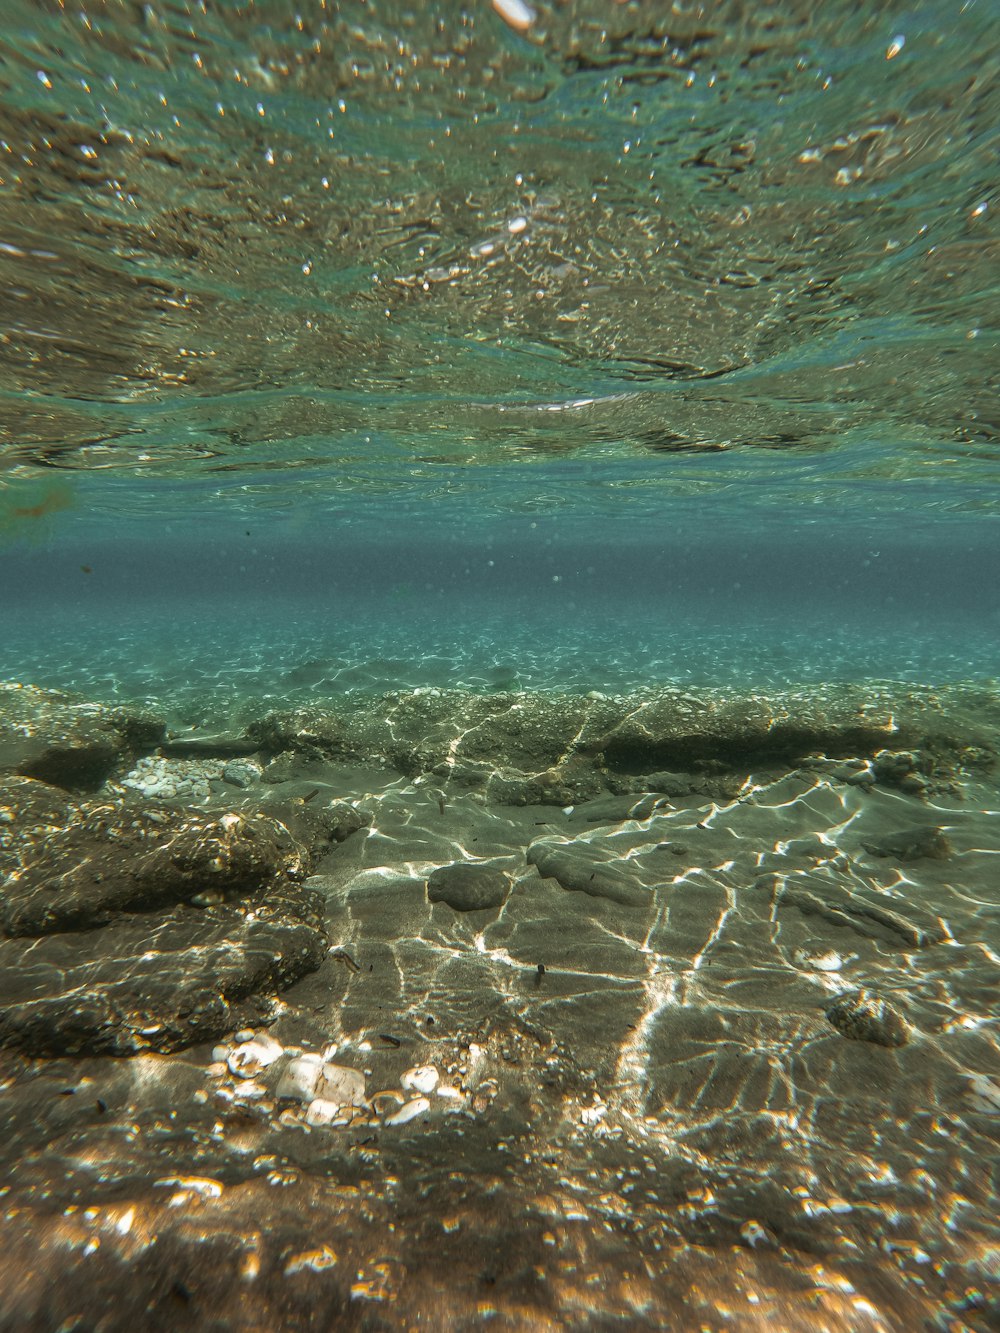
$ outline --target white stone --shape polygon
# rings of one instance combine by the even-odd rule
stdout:
[[[740,1229],[740,1235],[751,1248],[755,1248],[760,1245],[771,1245],[775,1238],[754,1218],[744,1223]]]
[[[406,1102],[400,1109],[391,1116],[387,1117],[384,1124],[397,1126],[405,1124],[430,1110],[430,1101],[425,1097],[419,1097]]]
[[[401,1093],[393,1090],[386,1090],[374,1094],[371,1099],[371,1107],[376,1115],[383,1116],[388,1113],[393,1113],[406,1100]]]
[[[438,1072],[432,1064],[408,1069],[402,1076],[400,1081],[401,1087],[405,1090],[428,1094],[435,1090],[439,1082],[440,1077]]]
[[[793,960],[797,966],[823,972],[838,972],[844,967],[844,958],[832,949],[822,954],[804,949],[797,949],[793,955]]]
[[[276,1091],[277,1098],[293,1098],[303,1102],[311,1102],[317,1094],[317,1087],[323,1071],[323,1062],[318,1055],[309,1054],[299,1056],[291,1060],[282,1072]]]
[[[170,1176],[158,1179],[153,1182],[154,1188],[176,1188],[209,1199],[219,1198],[223,1192],[223,1187],[220,1182],[210,1178]]]

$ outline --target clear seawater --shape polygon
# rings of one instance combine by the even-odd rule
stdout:
[[[8,553],[4,621],[4,676],[82,692],[99,699],[148,699],[169,709],[172,720],[238,721],[261,709],[334,698],[346,692],[424,688],[628,692],[672,682],[758,691],[793,684],[875,678],[933,684],[997,677],[999,554],[989,521],[916,518],[904,526],[825,514],[808,526],[758,506],[756,515],[708,497],[698,513],[688,505],[644,521],[607,515],[583,527],[577,515],[469,519],[462,504],[439,502],[440,522],[397,516],[342,527],[321,512],[283,521],[267,514],[213,516],[212,505],[160,526],[124,520],[111,535],[107,524],[74,515],[73,529],[40,548]]]
[[[487,6],[250,3],[68,6],[7,0],[0,50],[0,389],[1,675],[121,697],[207,690],[250,695],[452,683],[611,690],[676,680],[754,686],[829,677],[949,680],[996,675],[997,365],[996,5],[989,3],[657,6],[598,2],[541,7],[525,33]]]

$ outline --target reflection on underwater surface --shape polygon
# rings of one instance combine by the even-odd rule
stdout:
[[[444,4],[395,0],[5,1],[0,49],[0,1047],[0,1329],[263,1328],[758,1329],[954,1333],[1000,1328],[998,712],[996,12],[989,0],[749,5],[740,0]]]
[[[996,481],[995,42],[991,4],[749,6],[737,0],[688,7],[586,0],[541,7],[528,34],[513,34],[487,6],[259,2],[129,7],[98,0],[78,10],[11,0],[4,36],[0,226],[4,267],[5,452],[10,463],[204,478],[232,469],[263,485],[260,469],[319,469],[325,487],[390,496],[416,487],[429,499],[448,470],[499,464],[513,472],[558,459],[642,460],[651,485],[667,485],[689,454],[763,454],[772,482],[790,465],[788,456],[851,455],[835,480],[891,493],[899,483],[933,475],[940,506],[995,503],[974,489]],[[474,474],[464,484],[489,505]]]

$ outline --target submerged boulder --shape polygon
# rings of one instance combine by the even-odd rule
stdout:
[[[920,826],[894,832],[879,838],[863,841],[862,846],[869,854],[881,858],[891,858],[902,861],[912,861],[920,859],[945,860],[952,852],[951,843],[940,826]]]

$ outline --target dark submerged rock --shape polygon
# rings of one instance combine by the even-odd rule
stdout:
[[[445,902],[455,910],[462,912],[500,908],[510,893],[511,881],[507,874],[493,866],[463,862],[457,862],[437,868],[429,877],[427,884],[427,895],[430,902]]]
[[[799,874],[786,880],[778,892],[778,910],[788,906],[795,907],[805,916],[815,915],[837,926],[846,926],[869,939],[880,939],[896,947],[923,947],[942,942],[944,931],[930,912],[911,905],[897,906],[874,890],[840,884],[817,874]],[[773,882],[773,877],[766,876],[756,882],[761,888]]]
[[[872,855],[882,858],[893,858],[904,861],[923,859],[945,859],[952,853],[951,844],[941,828],[936,826],[928,826],[901,830],[877,839],[862,842],[864,849]]]
[[[901,1047],[909,1041],[910,1029],[902,1014],[874,990],[864,989],[837,998],[826,1011],[827,1020],[844,1036],[850,1039],[869,1042],[888,1047]]]
[[[221,733],[197,733],[181,736],[172,736],[159,745],[160,753],[167,757],[182,758],[246,758],[256,753],[260,747],[258,743],[242,734]]]
[[[321,965],[328,948],[319,896],[299,886],[289,886],[257,904],[223,905],[203,912],[195,908],[120,919],[102,930],[81,935],[62,934],[31,941],[0,941],[0,1046],[15,1046],[31,1056],[93,1054],[129,1055],[148,1050],[167,1053],[221,1035],[232,1028],[269,1017],[275,994]]]
[[[737,794],[749,771],[812,765],[841,767],[844,781],[889,785],[919,795],[948,784],[973,760],[981,767],[993,762],[1000,723],[975,690],[956,687],[945,700],[937,691],[890,684],[840,684],[752,695],[706,689],[695,692],[666,688],[613,697],[431,689],[395,692],[265,715],[247,728],[244,742],[278,764],[265,770],[264,781],[279,781],[292,753],[303,759],[383,764],[411,778],[445,769],[461,786],[482,785],[493,802],[504,804],[573,804],[609,793],[656,791],[679,797],[694,792],[728,800]],[[904,749],[886,750],[889,736]]]
[[[30,1055],[169,1051],[223,1034],[230,1027],[268,1017],[276,993],[319,966],[328,950],[323,901],[301,882],[330,847],[363,823],[365,818],[341,802],[315,808],[298,801],[273,804],[272,811],[216,812],[111,802],[98,805],[77,801],[40,782],[9,777],[0,790],[8,830],[0,844],[0,867],[6,874],[0,899],[0,1045],[17,1046]]]
[[[574,818],[579,818],[588,824],[602,824],[623,822],[627,820],[645,820],[667,805],[666,798],[658,793],[611,795],[589,801],[575,807],[573,811]]]
[[[37,935],[69,930],[88,930],[108,922],[116,912],[143,911],[207,896],[214,901],[263,892],[279,875],[301,873],[303,856],[285,828],[268,816],[227,814],[219,816],[127,808],[110,813],[100,808],[39,840],[23,856],[24,866],[4,889],[0,909],[0,926],[8,936]]]

